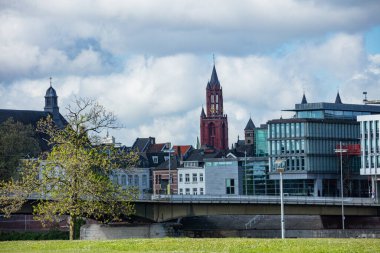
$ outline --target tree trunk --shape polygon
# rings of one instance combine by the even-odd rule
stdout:
[[[69,230],[70,231],[69,234],[69,238],[70,240],[74,240],[75,238],[75,230],[76,216],[70,215]]]

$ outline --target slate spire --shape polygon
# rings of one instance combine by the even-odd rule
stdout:
[[[214,64],[212,73],[211,78],[207,85],[207,88],[220,88],[220,82],[219,82],[215,66]]]
[[[255,126],[251,118],[250,118],[244,130],[254,130],[255,128]]]
[[[202,107],[201,116],[200,114],[201,118],[205,118],[206,116],[206,114],[205,114],[203,106]]]
[[[340,96],[339,91],[338,91],[335,101],[336,104],[342,104],[342,102]]]
[[[304,92],[302,99],[301,104],[307,104],[307,100]]]

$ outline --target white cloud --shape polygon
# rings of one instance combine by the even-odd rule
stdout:
[[[300,102],[304,89],[309,102],[334,101],[338,86],[344,102],[361,102],[361,93],[365,88],[373,98],[379,98],[380,56],[367,54],[363,45],[363,32],[380,22],[379,1],[361,1],[359,5],[354,1],[303,1],[287,0],[274,3],[267,1],[216,1],[147,1],[86,0],[82,1],[46,1],[0,2],[0,108],[10,108],[42,110],[44,101],[43,97],[49,84],[48,78],[53,75],[53,85],[58,92],[61,111],[76,96],[92,97],[117,114],[121,122],[126,128],[115,133],[120,141],[130,145],[136,137],[156,136],[159,142],[170,141],[181,144],[194,144],[199,131],[199,117],[201,105],[205,103],[205,88],[210,76],[212,67],[210,54],[216,51],[216,66],[223,89],[225,109],[229,119],[230,143],[242,134],[250,114],[256,126],[270,119],[290,115],[279,110],[293,108],[294,104]],[[277,50],[281,53],[268,54]]]

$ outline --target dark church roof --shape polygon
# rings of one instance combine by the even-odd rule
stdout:
[[[48,112],[42,111],[19,110],[4,109],[0,109],[0,123],[4,122],[5,121],[10,118],[12,118],[16,121],[18,121],[24,124],[30,124],[34,127],[36,127],[39,120],[48,116],[49,114]]]
[[[47,89],[45,99],[45,107],[44,111],[21,110],[5,109],[0,109],[0,124],[12,117],[14,121],[17,121],[27,125],[31,124],[34,130],[37,126],[38,121],[50,115],[54,122],[57,127],[61,128],[65,127],[68,123],[64,117],[59,113],[59,109],[57,99],[57,95],[55,90],[50,83],[50,87]],[[46,142],[47,136],[37,132],[38,140],[42,151],[45,151],[49,149]]]
[[[214,65],[210,81],[208,82],[207,86],[208,90],[210,88],[220,88],[220,82],[219,82],[216,70],[215,65]]]
[[[6,109],[0,109],[0,123],[4,122],[10,118],[11,118],[15,121],[18,121],[26,125],[31,125],[35,129],[37,126],[38,121],[42,119],[47,117],[49,114],[53,119],[57,126],[61,128],[68,124],[65,118],[60,114],[58,116],[54,117],[51,113],[43,111],[18,110]],[[45,140],[47,137],[41,133],[37,133],[39,144],[42,151],[48,150],[49,148]],[[54,119],[58,117],[58,120]]]
[[[255,126],[251,118],[250,118],[244,130],[254,130],[255,128]]]
[[[336,98],[335,103],[339,104],[343,104],[342,103],[339,92],[338,91]]]

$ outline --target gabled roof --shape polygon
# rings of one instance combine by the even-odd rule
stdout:
[[[178,158],[175,156],[171,156],[170,163],[170,168],[171,170],[176,169],[181,166]],[[154,170],[168,170],[169,168],[169,159],[168,159],[157,166]]]
[[[254,130],[255,128],[255,126],[251,118],[250,118],[244,130]]]
[[[149,145],[154,144],[155,144],[155,138],[153,137],[149,137],[147,138],[137,138],[132,146],[132,149],[137,151],[138,152],[145,152],[149,147]]]
[[[337,104],[342,104],[342,103],[339,92],[338,91],[335,102]]]
[[[231,152],[227,154],[226,157],[227,158],[237,158],[237,156],[235,155]]]
[[[155,153],[162,152],[166,146],[166,143],[161,143],[157,144],[153,144],[149,145],[148,149],[147,150],[148,153]]]
[[[174,147],[173,145],[174,154],[178,156],[179,155],[178,152],[179,151],[182,157],[185,157],[190,150],[192,149],[192,145],[175,145]]]
[[[210,153],[204,152],[204,150],[202,149],[193,149],[190,153],[189,157],[186,159],[184,160],[189,161],[197,161],[201,162],[206,158],[219,158],[223,156],[223,154],[221,151],[217,151]]]

